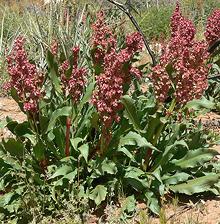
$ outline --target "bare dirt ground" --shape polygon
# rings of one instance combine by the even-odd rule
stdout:
[[[220,224],[220,197],[213,198],[207,197],[202,199],[194,198],[187,198],[183,197],[185,198],[177,200],[173,199],[169,203],[165,203],[163,207],[162,212],[160,219],[156,218],[152,218],[148,217],[146,212],[146,217],[140,222],[141,217],[136,217],[132,223],[155,224],[164,223],[177,224]],[[24,114],[20,111],[18,106],[12,99],[8,98],[0,98],[0,120],[4,119],[8,116],[20,122],[24,121],[26,118]],[[220,116],[214,113],[210,113],[199,117],[205,125],[208,128],[212,127],[216,132],[220,132]],[[6,129],[0,130],[0,138],[6,138],[11,135]],[[142,204],[138,204],[138,210],[145,212],[146,210],[146,205]],[[220,146],[215,146],[215,148],[220,154]],[[90,221],[88,223],[97,223],[94,218],[94,222]]]

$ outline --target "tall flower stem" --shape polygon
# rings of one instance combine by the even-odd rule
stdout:
[[[67,117],[66,120],[66,140],[65,138],[66,142],[65,149],[65,153],[66,157],[70,156],[70,133],[71,121],[70,117]]]

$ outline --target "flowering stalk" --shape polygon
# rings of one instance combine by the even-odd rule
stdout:
[[[19,97],[19,101],[23,103],[23,110],[33,116],[37,114],[39,109],[38,107],[39,99],[44,95],[44,91],[42,91],[42,88],[44,77],[41,73],[38,72],[36,66],[30,63],[28,59],[27,54],[24,48],[25,39],[23,37],[19,36],[15,41],[12,51],[7,58],[8,66],[8,73],[10,77],[10,81],[4,85],[7,90],[15,89]]]
[[[95,70],[96,78],[96,82],[97,86],[93,93],[91,102],[96,108],[99,114],[100,118],[102,122],[102,132],[100,142],[100,150],[102,154],[108,146],[110,142],[111,138],[111,131],[110,129],[113,123],[114,122],[118,123],[120,121],[120,117],[118,113],[123,107],[120,101],[121,98],[124,93],[125,85],[130,85],[132,75],[137,76],[135,77],[140,78],[142,74],[138,69],[132,66],[132,60],[135,54],[142,50],[143,44],[142,36],[138,33],[129,34],[126,38],[126,43],[125,47],[119,50],[117,48],[117,40],[107,25],[104,20],[104,12],[99,12],[98,16],[97,14],[98,19],[93,26],[92,47],[93,45],[92,54],[93,62]]]
[[[84,68],[79,68],[78,65],[80,47],[74,47],[72,50],[73,55],[73,59],[71,63],[67,60],[63,62],[59,69],[61,74],[61,79],[63,87],[62,87],[65,97],[70,98],[71,98],[71,102],[73,103],[73,108],[75,107],[81,98],[84,89],[86,84],[86,69]],[[70,156],[70,130],[73,117],[67,117],[66,120],[66,126],[65,147],[65,153],[66,157]],[[69,78],[66,74],[69,69],[71,64],[72,64],[72,69],[70,77]]]
[[[206,40],[208,43],[210,47],[217,41],[220,39],[220,9],[215,9],[212,13],[208,18],[206,28],[205,34]]]
[[[66,119],[66,132],[65,143],[66,141],[65,150],[65,156],[68,157],[70,156],[70,133],[71,123],[71,119],[72,118],[68,117]]]
[[[71,63],[67,60],[63,62],[59,69],[61,74],[61,79],[63,87],[63,92],[66,97],[70,97],[71,98],[74,105],[76,105],[79,101],[80,100],[84,90],[86,83],[86,70],[84,67],[80,68],[78,67],[79,53],[80,50],[79,47],[74,47],[72,50],[73,54],[72,69],[70,77],[67,76],[66,73],[70,67]]]
[[[168,44],[165,48],[159,64],[153,68],[153,72],[150,76],[152,83],[153,83],[155,92],[158,102],[163,103],[167,98],[171,91],[176,100],[176,104],[180,107],[184,106],[188,102],[194,99],[199,99],[207,88],[208,86],[208,81],[207,79],[209,67],[206,64],[209,54],[207,50],[207,45],[205,41],[195,41],[195,28],[192,22],[181,15],[179,4],[177,4],[176,8],[171,18],[171,38]]]
[[[126,84],[130,84],[132,74],[140,78],[142,73],[136,68],[135,68],[130,64],[134,56],[137,52],[141,51],[143,44],[142,38],[139,33],[134,33],[126,37],[126,47],[118,51],[116,47],[117,40],[107,26],[104,21],[104,15],[102,11],[98,15],[98,20],[93,26],[94,33],[92,38],[93,52],[93,60],[94,66],[101,68],[98,73],[96,71],[96,76],[97,86],[93,94],[91,102],[94,104],[98,112],[103,123],[103,125],[106,129],[110,128],[114,120],[117,124],[120,120],[120,118],[117,113],[123,108],[122,104],[120,102],[121,97],[124,93],[123,89]]]

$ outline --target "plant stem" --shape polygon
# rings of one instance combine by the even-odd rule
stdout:
[[[67,117],[66,120],[66,140],[65,153],[66,157],[70,156],[70,133],[71,121],[70,117]]]
[[[152,144],[155,146],[157,143],[159,136],[160,138],[161,133],[164,128],[166,123],[162,123],[158,130],[157,131],[157,132],[153,140]],[[171,103],[170,107],[169,107],[167,115],[165,116],[165,120],[166,120],[170,117],[170,113],[172,113],[175,107],[176,103],[176,99],[174,98]]]

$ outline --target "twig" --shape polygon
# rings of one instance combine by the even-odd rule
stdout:
[[[132,23],[140,34],[141,34],[142,38],[143,38],[144,44],[152,60],[152,65],[155,66],[157,64],[156,59],[154,53],[151,49],[148,42],[145,37],[143,32],[140,27],[133,15],[132,15],[130,11],[130,7],[127,7],[124,5],[120,3],[115,1],[116,0],[106,0],[109,2],[115,5],[116,6],[128,16]],[[130,6],[130,0],[127,0],[126,4],[128,4],[128,6]]]
[[[219,45],[220,47],[220,39],[216,40],[209,48],[208,51],[209,53],[213,53],[216,49]]]

